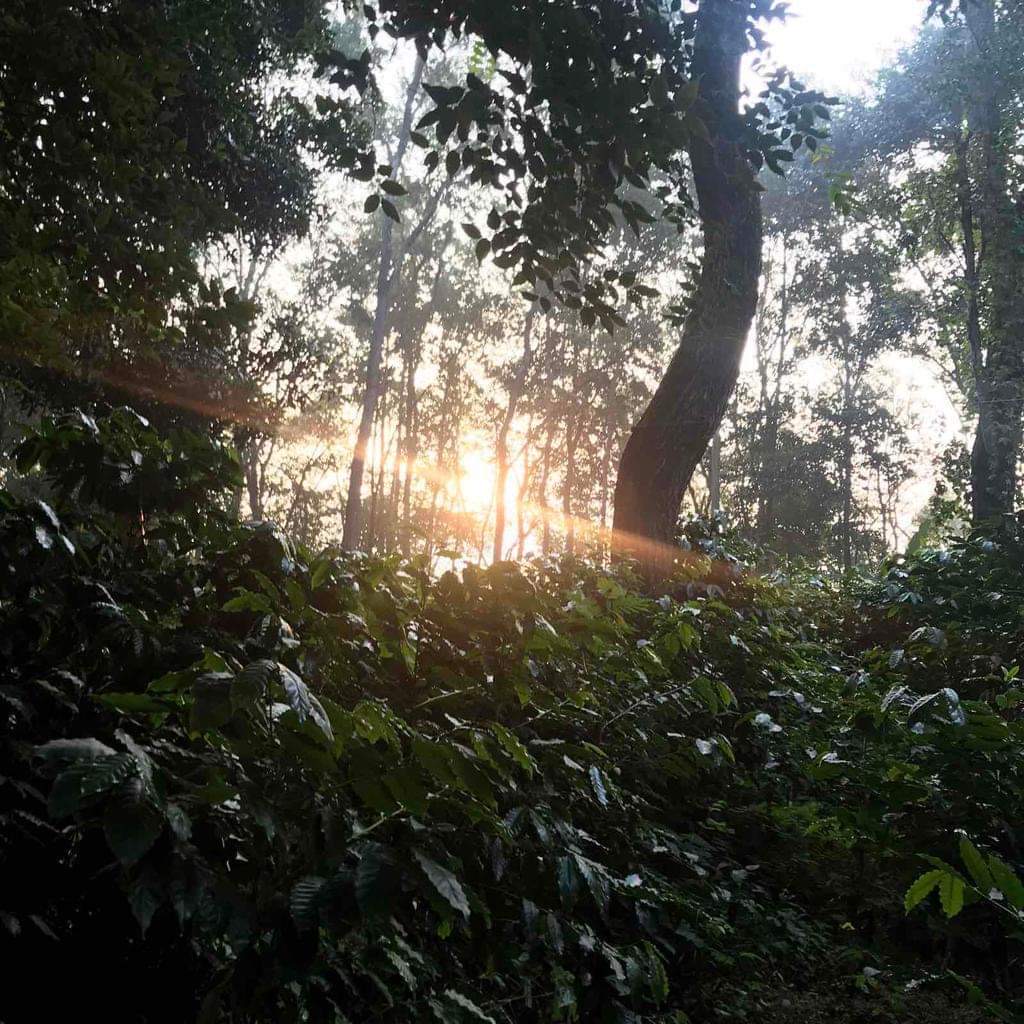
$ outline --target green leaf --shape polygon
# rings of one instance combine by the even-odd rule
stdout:
[[[111,692],[97,695],[93,698],[99,703],[118,712],[129,714],[155,713],[166,712],[175,706],[171,700],[155,697],[145,693],[115,693]]]
[[[440,895],[457,911],[468,919],[470,912],[468,900],[460,882],[454,874],[419,850],[414,848],[413,855],[426,876]]]
[[[535,762],[522,742],[506,727],[498,723],[491,723],[490,730],[502,747],[531,777],[535,769]]]
[[[393,203],[386,199],[381,199],[381,208],[385,215],[397,223],[400,222],[400,216],[397,209]]]
[[[232,718],[232,684],[234,676],[229,672],[208,672],[198,677],[193,684],[192,689],[193,702],[190,714],[190,728],[195,732],[204,732],[222,727]]]
[[[961,910],[964,904],[965,886],[963,880],[956,876],[949,874],[944,874],[939,883],[939,892],[942,908],[948,919],[956,916]]]
[[[389,772],[384,778],[384,783],[391,794],[399,805],[418,816],[426,814],[428,806],[428,793],[418,773],[410,766],[406,765]]]
[[[104,831],[109,847],[123,864],[135,863],[154,845],[163,828],[163,819],[157,810],[147,803],[127,796],[112,801],[104,816]]]
[[[233,709],[247,708],[264,699],[272,682],[280,677],[278,665],[275,661],[268,659],[260,659],[245,666],[232,680],[230,688],[230,702]]]
[[[34,748],[34,753],[48,763],[72,763],[85,760],[97,760],[115,756],[117,752],[111,747],[92,737],[51,740]]]
[[[488,1015],[476,1004],[467,997],[452,989],[447,989],[444,993],[445,997],[457,1005],[473,1019],[481,1021],[485,1024],[497,1024],[494,1018]]]
[[[988,867],[992,877],[994,885],[1006,898],[1013,907],[1018,910],[1024,909],[1024,885],[1011,867],[995,855],[988,855]]]
[[[961,857],[970,875],[983,894],[987,893],[993,886],[992,875],[981,854],[966,836],[960,836],[959,847]]]
[[[908,889],[904,898],[904,907],[907,912],[911,911],[916,906],[934,889],[938,886],[941,880],[947,873],[936,869],[922,874]]]
[[[364,915],[371,918],[389,916],[397,902],[401,878],[399,863],[393,852],[381,844],[370,842],[365,845],[355,873],[355,890],[357,904]]]
[[[48,798],[48,809],[51,816],[58,819],[72,815],[96,802],[101,796],[137,774],[138,766],[129,754],[115,754],[109,757],[82,761],[71,765],[56,778]]]

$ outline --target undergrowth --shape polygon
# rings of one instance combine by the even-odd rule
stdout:
[[[19,468],[46,487],[48,502],[0,493],[0,918],[7,1022],[105,1009],[114,1020],[535,1022],[1014,1020],[1022,998],[1022,819],[1024,528],[1019,521],[895,563],[881,574],[842,586],[805,572],[762,576],[730,554],[727,540],[694,535],[678,576],[656,592],[644,591],[629,574],[567,559],[464,568],[433,577],[421,561],[305,551],[269,523],[237,523],[226,510],[239,470],[230,453],[188,433],[161,437],[130,411],[49,421],[18,448]]]

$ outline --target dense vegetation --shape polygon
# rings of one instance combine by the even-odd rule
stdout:
[[[882,1020],[1009,1020],[1023,993],[1019,940],[1023,911],[1021,662],[1024,643],[1024,525],[1019,518],[941,550],[924,550],[841,588],[809,574],[762,577],[736,558],[716,530],[690,526],[684,567],[657,591],[644,593],[627,574],[568,559],[464,567],[433,577],[419,560],[309,552],[266,522],[239,522],[228,509],[240,469],[231,451],[187,431],[161,436],[131,410],[50,419],[18,446],[18,466],[48,499],[0,492],[0,660],[4,1018],[12,1021],[105,1007],[119,1020],[531,1021]],[[39,985],[39,965],[57,963],[50,983]]]
[[[833,10],[789,70],[774,61],[791,3],[761,0],[3,0],[0,20],[0,1022],[105,1018],[135,1022],[386,1024],[641,1024],[1024,1021],[1024,511],[1024,35],[1022,0],[887,0],[884,27],[847,0],[795,0],[796,14]],[[862,88],[829,68],[824,46],[848,24],[851,55],[909,14],[916,27]]]

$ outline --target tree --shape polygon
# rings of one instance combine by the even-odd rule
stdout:
[[[242,0],[155,5],[138,0],[112,4],[12,1],[0,21],[0,131],[4,155],[0,171],[0,320],[6,368],[33,382],[34,393],[60,405],[102,392],[148,389],[157,381],[172,390],[179,367],[197,366],[196,380],[205,379],[204,353],[252,316],[251,306],[204,277],[198,260],[211,243],[241,234],[258,254],[306,231],[316,175],[304,148],[330,156],[357,142],[351,101],[340,98],[324,83],[317,89],[324,113],[287,87],[289,76],[329,43],[326,14],[319,0],[254,5]]]
[[[435,105],[418,127],[434,126],[449,168],[465,167],[472,180],[504,191],[507,207],[487,223],[492,233],[477,240],[478,253],[492,253],[498,267],[518,270],[513,283],[529,286],[526,298],[548,309],[554,300],[578,309],[585,325],[623,326],[616,308],[622,286],[630,302],[645,297],[628,271],[593,272],[603,240],[618,218],[634,227],[653,217],[644,205],[619,193],[624,181],[649,189],[652,171],[664,172],[668,183],[651,191],[665,218],[682,226],[694,206],[687,178],[690,168],[705,237],[704,273],[678,350],[661,389],[635,431],[620,466],[615,523],[625,551],[649,556],[671,541],[681,494],[722,414],[736,378],[739,355],[753,316],[760,257],[760,218],[752,165],[779,169],[807,139],[819,136],[816,120],[826,112],[819,95],[807,92],[781,72],[770,77],[762,101],[739,115],[739,65],[750,37],[761,46],[755,20],[782,12],[764,0],[703,0],[694,14],[674,3],[665,11],[642,6],[533,2],[516,7],[384,1],[380,15],[391,32],[414,39],[422,50],[469,31],[480,36],[496,58],[511,62],[514,68],[499,67],[509,87],[500,91],[470,73],[465,86],[432,89]]]
[[[1024,89],[1019,57],[1024,42],[1024,14],[1018,4],[984,0],[946,6],[943,24],[924,34],[899,68],[885,74],[879,104],[862,113],[858,129],[863,160],[884,165],[889,172],[867,198],[866,209],[899,243],[903,257],[918,278],[921,292],[920,323],[944,354],[947,378],[977,419],[971,462],[971,508],[976,522],[1012,510],[1016,500],[1024,388],[1024,216],[1018,199],[1024,187],[1019,115]]]
[[[636,426],[623,452],[616,486],[614,529],[623,549],[651,567],[667,562],[683,493],[723,415],[738,376],[740,360],[756,306],[761,263],[762,229],[759,196],[750,164],[737,140],[740,62],[746,50],[747,12],[742,5],[723,0],[705,0],[700,9],[694,47],[694,73],[701,76],[710,139],[693,139],[689,149],[704,236],[704,251],[700,278],[678,348],[648,408]]]

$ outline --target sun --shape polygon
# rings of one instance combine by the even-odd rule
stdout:
[[[495,468],[484,451],[470,450],[461,456],[457,489],[461,494],[467,510],[482,514],[487,512],[493,504],[495,484]]]

